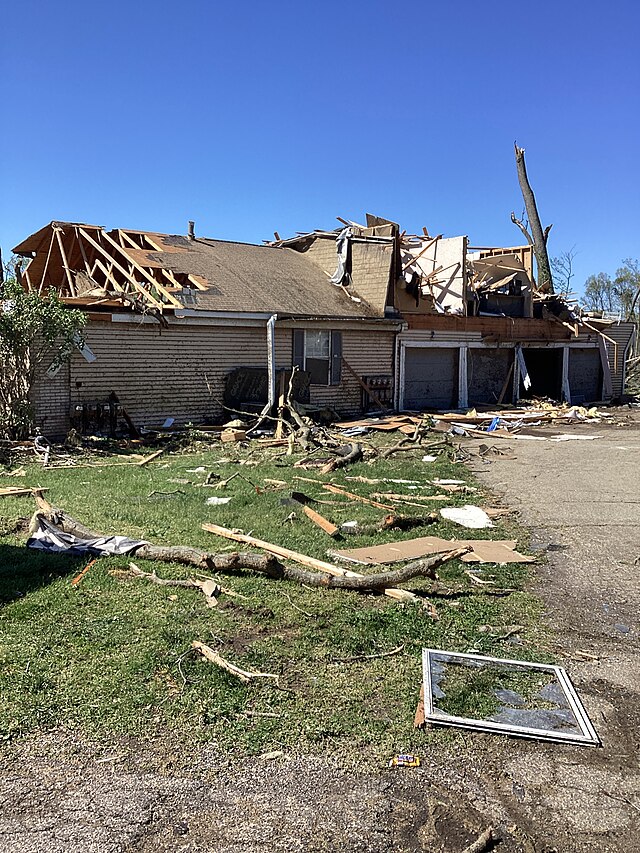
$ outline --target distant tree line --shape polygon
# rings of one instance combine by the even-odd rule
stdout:
[[[638,323],[640,319],[640,262],[629,258],[624,260],[613,278],[608,273],[602,272],[589,276],[585,282],[582,306],[587,310],[601,312],[609,312],[619,314],[621,319]]]

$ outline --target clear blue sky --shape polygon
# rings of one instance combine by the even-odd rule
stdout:
[[[514,245],[522,240],[509,215],[522,209],[513,156],[513,139],[526,148],[528,169],[544,223],[552,222],[551,255],[576,247],[576,286],[591,272],[614,271],[624,257],[640,257],[640,185],[638,169],[640,110],[640,4],[637,0],[505,2],[323,2],[221,2],[201,0],[168,4],[138,0],[99,3],[23,1],[5,4],[3,15],[0,244],[6,257],[13,245],[54,218],[181,234],[193,218],[199,235],[252,242],[301,230],[336,227],[335,215],[361,220],[366,210],[398,221],[411,232],[426,225],[432,233],[468,234],[473,244]]]

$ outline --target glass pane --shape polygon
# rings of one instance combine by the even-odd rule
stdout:
[[[305,352],[307,359],[329,359],[329,331],[306,331],[305,333]]]
[[[565,694],[553,673],[526,669],[496,662],[489,663],[475,660],[449,660],[443,655],[431,660],[431,685],[435,712],[446,715],[488,721],[532,729],[552,731],[566,731],[580,735],[580,727],[570,707]]]

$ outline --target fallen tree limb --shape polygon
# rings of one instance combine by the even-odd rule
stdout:
[[[473,843],[466,847],[463,853],[484,853],[491,850],[499,839],[498,835],[495,831],[492,826],[489,826]]]
[[[325,562],[257,538],[233,531],[218,525],[206,523],[202,525],[203,529],[228,539],[261,548],[277,556],[294,561],[333,577],[357,579],[361,577],[358,573],[341,568]],[[311,586],[325,586],[330,585],[323,581],[322,576],[314,577],[314,573],[305,572],[301,570],[288,568],[287,571],[297,573],[296,579]],[[403,601],[412,601],[418,598],[407,590],[385,589],[385,595]],[[346,588],[361,589],[362,587],[355,586]]]
[[[149,573],[142,571],[135,563],[129,562],[129,570],[133,576],[143,578],[154,584],[167,587],[195,588],[200,590],[204,595],[207,607],[212,608],[217,605],[217,596],[222,592],[227,593],[231,591],[225,589],[212,578],[201,579],[166,579],[158,577],[155,571]]]
[[[242,542],[269,551],[266,555],[238,552],[214,554],[185,546],[159,546],[146,543],[133,551],[137,557],[153,561],[177,562],[203,569],[234,573],[240,570],[256,571],[272,578],[288,580],[318,588],[322,587],[367,592],[383,592],[393,599],[405,602],[421,600],[416,594],[407,590],[395,588],[396,584],[403,583],[415,577],[435,578],[437,567],[466,553],[470,549],[462,548],[440,554],[428,559],[415,561],[398,569],[375,574],[363,575],[267,542],[211,524],[202,524],[203,529],[229,539]],[[49,522],[64,532],[73,534],[79,539],[93,540],[103,536],[87,528],[60,509],[50,506],[43,498],[37,497],[42,512]],[[195,587],[201,584],[196,581],[165,581],[153,573],[143,573],[139,575],[157,584]],[[301,563],[317,571],[283,565],[275,556]]]
[[[338,456],[323,466],[320,470],[320,474],[327,474],[339,468],[344,467],[361,459],[363,454],[362,445],[356,442],[349,443],[349,451],[343,456]]]
[[[279,681],[278,675],[254,671],[249,671],[241,669],[223,658],[213,649],[207,645],[198,641],[193,641],[191,645],[193,649],[199,651],[205,659],[221,668],[236,677],[243,683],[248,683],[255,679],[265,678],[273,679],[277,685]]]

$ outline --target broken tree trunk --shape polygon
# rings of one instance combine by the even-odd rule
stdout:
[[[511,217],[513,222],[522,230],[529,243],[533,244],[537,264],[538,282],[538,289],[543,292],[554,293],[553,286],[551,268],[547,248],[547,240],[551,225],[543,229],[538,212],[534,193],[529,183],[525,163],[525,150],[514,143],[515,154],[518,178],[531,231],[530,237],[525,227],[515,216],[513,212]]]

